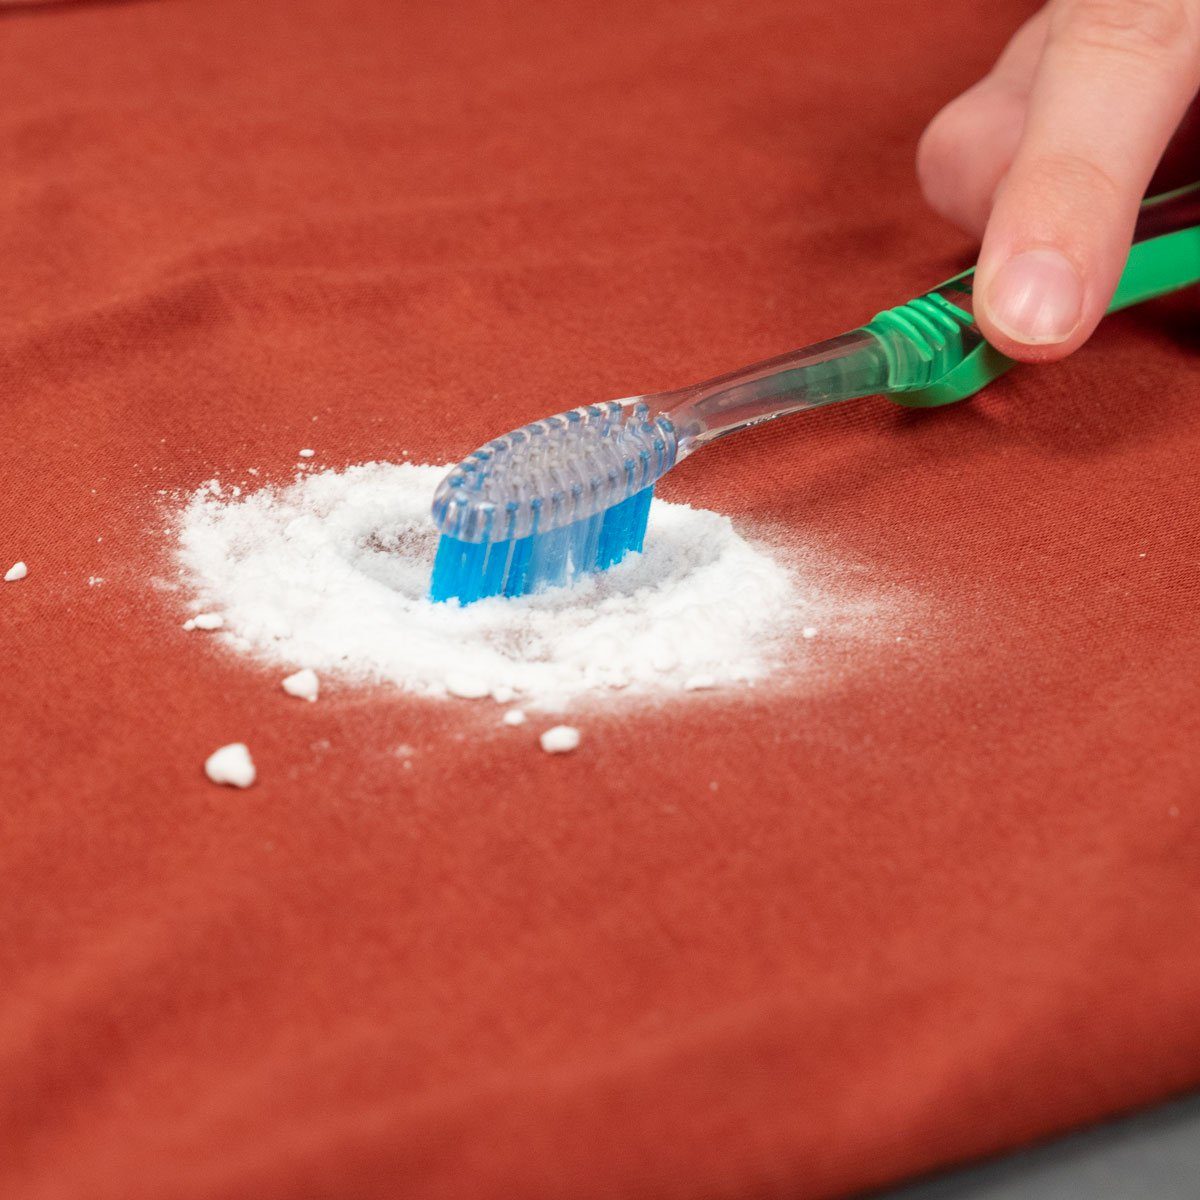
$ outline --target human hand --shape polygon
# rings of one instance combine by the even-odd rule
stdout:
[[[975,315],[986,338],[1007,356],[1026,361],[1050,361],[1071,353],[1089,337],[1110,301],[1126,261],[1139,206],[1164,150],[1200,87],[1200,0],[1051,0],[1015,35],[990,73],[940,112],[925,131],[918,149],[918,174],[927,199],[939,213],[983,240],[975,278]]]

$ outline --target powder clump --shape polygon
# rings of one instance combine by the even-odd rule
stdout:
[[[558,754],[571,752],[579,746],[581,739],[580,731],[575,727],[564,725],[559,725],[551,728],[542,733],[539,740],[542,748],[545,752],[552,754]]]
[[[18,561],[11,566],[6,572],[4,576],[4,582],[15,582],[23,579],[27,576],[28,572],[26,563],[22,561]]]
[[[644,551],[567,589],[553,589],[514,599],[492,598],[467,606],[429,601],[427,591],[437,539],[429,514],[433,493],[446,467],[375,463],[305,475],[289,485],[248,491],[238,498],[202,486],[185,505],[179,525],[179,561],[194,604],[221,610],[228,645],[276,663],[305,662],[319,672],[384,683],[429,696],[520,698],[525,708],[550,708],[577,698],[683,691],[689,682],[718,687],[754,682],[780,661],[801,604],[790,571],[764,549],[742,538],[728,518],[710,511],[655,500]]]
[[[491,693],[491,686],[485,679],[460,671],[447,674],[445,681],[445,688],[450,695],[465,699],[482,699]]]
[[[288,695],[314,703],[318,699],[319,691],[319,680],[317,674],[310,668],[304,668],[284,678],[281,682],[282,688]]]
[[[222,628],[224,624],[224,618],[220,613],[210,612],[202,612],[186,620],[183,624],[184,631],[192,631],[198,629],[204,631],[212,631]]]
[[[247,746],[243,743],[233,743],[221,747],[210,755],[204,765],[205,772],[209,779],[216,784],[247,788],[255,782],[256,771]]]

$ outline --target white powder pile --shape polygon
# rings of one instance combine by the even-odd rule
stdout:
[[[445,468],[404,464],[371,464],[299,477],[289,486],[251,491],[235,499],[209,483],[189,498],[181,514],[179,558],[195,604],[222,614],[226,643],[275,662],[391,684],[423,694],[521,702],[527,707],[553,707],[575,698],[726,686],[760,679],[778,662],[800,603],[790,572],[764,550],[749,543],[718,513],[655,501],[645,551],[575,586],[511,600],[494,598],[466,606],[431,603],[426,596],[437,539],[428,508]]]

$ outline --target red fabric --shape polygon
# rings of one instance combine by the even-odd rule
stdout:
[[[285,698],[269,670],[183,631],[158,493],[257,468],[284,480],[304,445],[333,465],[400,455],[442,462],[517,424],[582,401],[682,384],[850,327],[953,270],[971,247],[925,212],[911,173],[915,137],[933,110],[983,70],[1028,6],[755,0],[589,4],[182,0],[57,6],[2,16],[0,559],[28,561],[28,579],[0,586],[0,1191],[7,1199],[838,1196],[1057,1131],[1200,1082],[1200,812],[1198,387],[1191,298],[1116,317],[1074,362],[1015,373],[971,403],[924,414],[866,400],[727,441],[682,465],[663,490],[792,538],[822,588],[893,604],[870,632],[813,642],[810,674],[788,686],[580,715],[581,750],[552,759],[486,709],[330,684],[316,706]],[[205,755],[228,740],[249,741],[261,775],[250,792],[214,788],[200,772]],[[400,741],[417,748],[411,769],[389,752]]]

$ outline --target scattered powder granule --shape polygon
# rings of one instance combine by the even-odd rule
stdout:
[[[5,582],[12,582],[21,580],[26,577],[28,572],[26,564],[22,561],[18,561],[12,565],[4,575]]]
[[[526,715],[521,709],[513,709],[506,712],[502,719],[504,724],[510,726],[518,726],[524,724],[526,720]]]
[[[814,639],[818,634],[818,628],[811,626],[804,626],[801,631],[803,639]]]
[[[454,696],[465,699],[480,699],[489,695],[491,691],[489,684],[485,681],[469,674],[460,672],[454,672],[447,675],[445,681],[445,686],[448,693]]]
[[[288,695],[312,702],[317,700],[319,692],[319,680],[315,672],[310,668],[304,668],[284,678],[281,683],[282,688]]]
[[[105,582],[104,577],[92,575],[88,577],[87,583],[89,587],[94,587],[102,584]]]
[[[316,452],[310,448],[304,448],[299,451],[299,457],[306,458],[312,458]]]
[[[224,621],[222,614],[213,612],[203,612],[183,622],[183,630],[190,631],[197,629],[205,631],[213,631],[223,627]]]
[[[546,753],[557,754],[566,753],[574,750],[579,746],[581,738],[580,731],[575,727],[564,725],[559,725],[551,728],[542,733],[539,740],[542,748]]]
[[[204,767],[206,775],[214,783],[242,788],[247,788],[255,782],[256,771],[247,746],[242,743],[231,743],[220,748],[209,756]]]

